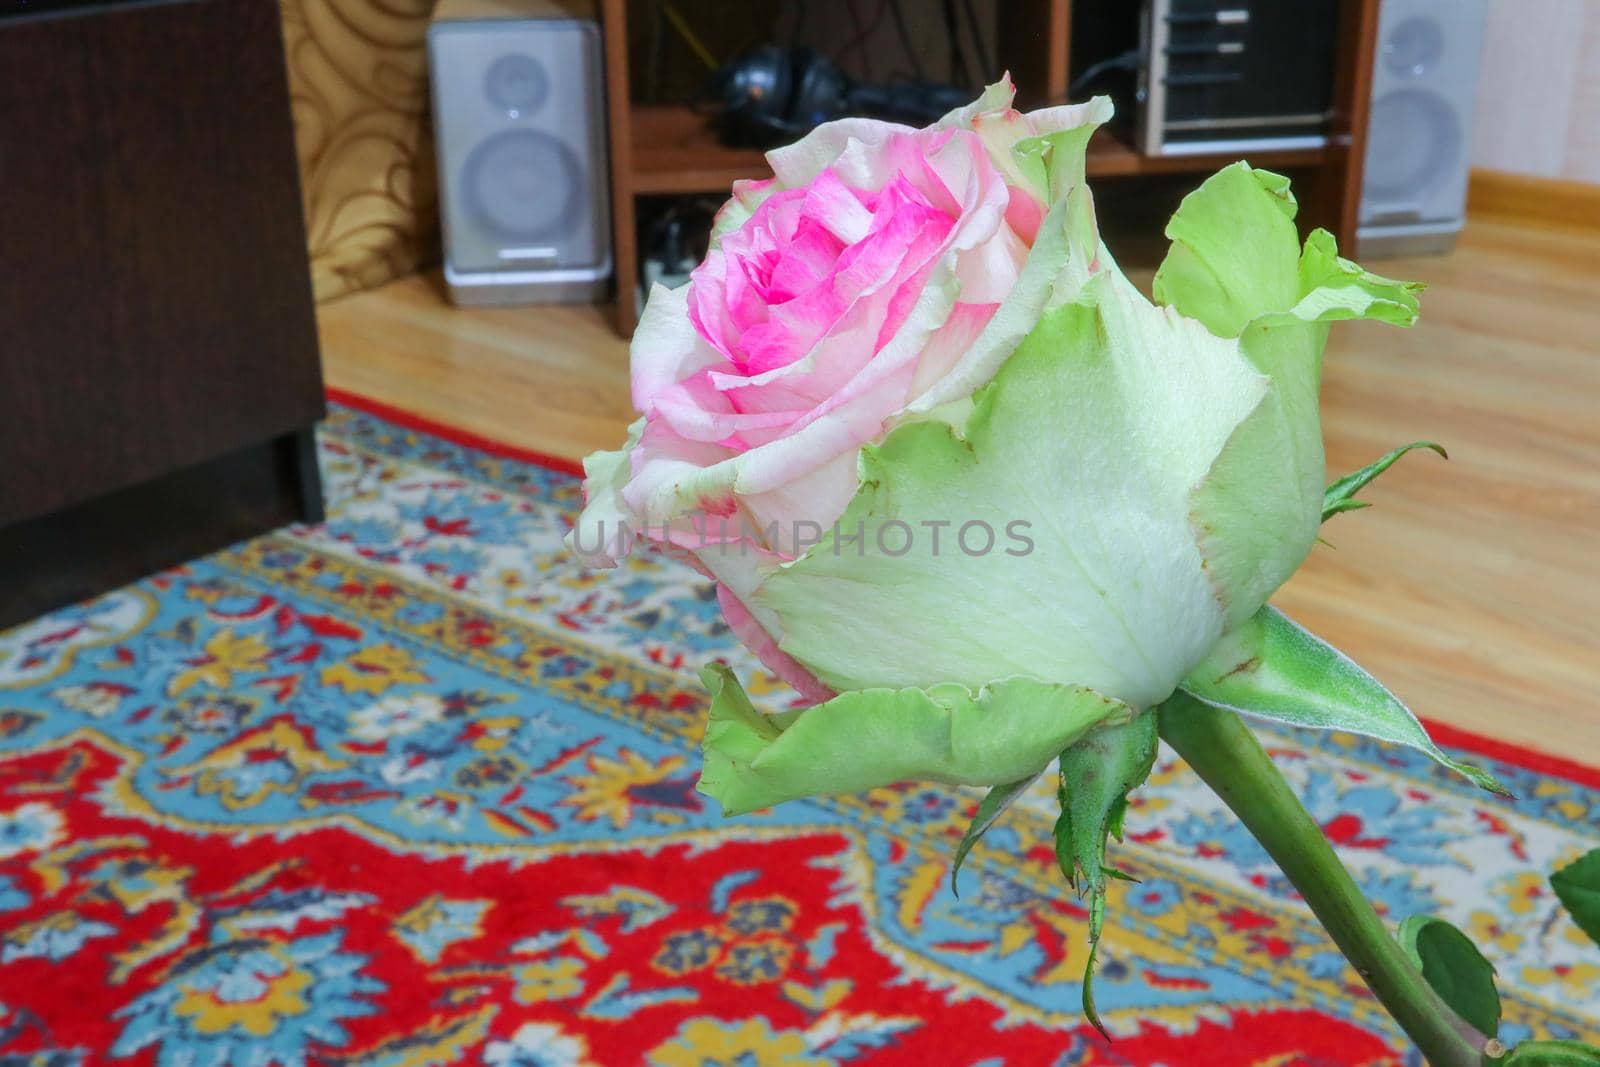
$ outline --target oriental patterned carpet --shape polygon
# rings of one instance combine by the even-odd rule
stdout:
[[[583,573],[559,546],[580,496],[576,479],[524,456],[340,406],[323,430],[329,523],[268,536],[0,635],[0,1064],[191,1067],[484,1064],[492,1067],[1135,1064],[1370,1065],[1408,1062],[1403,1043],[1264,854],[1169,752],[1136,799],[1115,863],[1142,881],[1113,891],[1097,993],[1113,1042],[1085,1026],[1078,1010],[1087,916],[1053,870],[1050,795],[1042,788],[985,838],[950,894],[949,861],[977,794],[909,785],[726,820],[694,790],[704,702],[693,672],[706,658],[727,657],[769,704],[788,698],[733,645],[709,588],[685,568],[659,557],[636,558],[617,573]],[[1560,912],[1543,875],[1591,845],[1600,809],[1600,774],[1478,742],[1521,801],[1511,805],[1474,791],[1421,758],[1356,739],[1272,732],[1265,739],[1375,902],[1390,918],[1437,912],[1469,930],[1498,962],[1511,1040],[1529,1033],[1600,1040],[1600,956]]]

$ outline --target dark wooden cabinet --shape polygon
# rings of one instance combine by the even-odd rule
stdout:
[[[0,626],[285,522],[318,516],[321,504],[309,434],[324,405],[276,0],[182,0],[56,10],[0,19]]]

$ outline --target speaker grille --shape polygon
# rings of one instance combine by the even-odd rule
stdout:
[[[474,148],[464,164],[462,186],[469,209],[487,229],[500,236],[518,240],[554,239],[568,232],[581,213],[573,211],[575,195],[583,180],[581,165],[569,146],[542,131],[522,128],[499,132]]]
[[[1439,187],[1452,180],[1461,167],[1464,137],[1457,111],[1439,95],[1419,89],[1405,89],[1389,93],[1374,103],[1371,114],[1366,176],[1367,194],[1386,201],[1425,200]]]
[[[549,79],[544,66],[531,56],[515,53],[500,57],[491,65],[485,78],[485,93],[491,104],[513,118],[534,112],[544,103],[549,93]]]
[[[1383,64],[1388,71],[1398,77],[1415,78],[1424,77],[1435,68],[1445,53],[1445,37],[1439,23],[1430,17],[1413,16],[1403,20],[1385,36],[1382,46]]]

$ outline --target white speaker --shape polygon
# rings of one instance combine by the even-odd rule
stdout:
[[[1364,257],[1449,251],[1464,223],[1473,109],[1488,0],[1382,0],[1358,230],[1359,253]]]
[[[593,301],[603,296],[612,271],[603,72],[599,28],[588,7],[545,0],[440,0],[427,35],[439,175],[445,278],[453,302],[466,305]]]

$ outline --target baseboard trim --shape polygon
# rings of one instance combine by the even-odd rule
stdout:
[[[1600,185],[1568,180],[1473,168],[1469,177],[1467,211],[1469,218],[1486,218],[1570,229],[1600,230]]]

